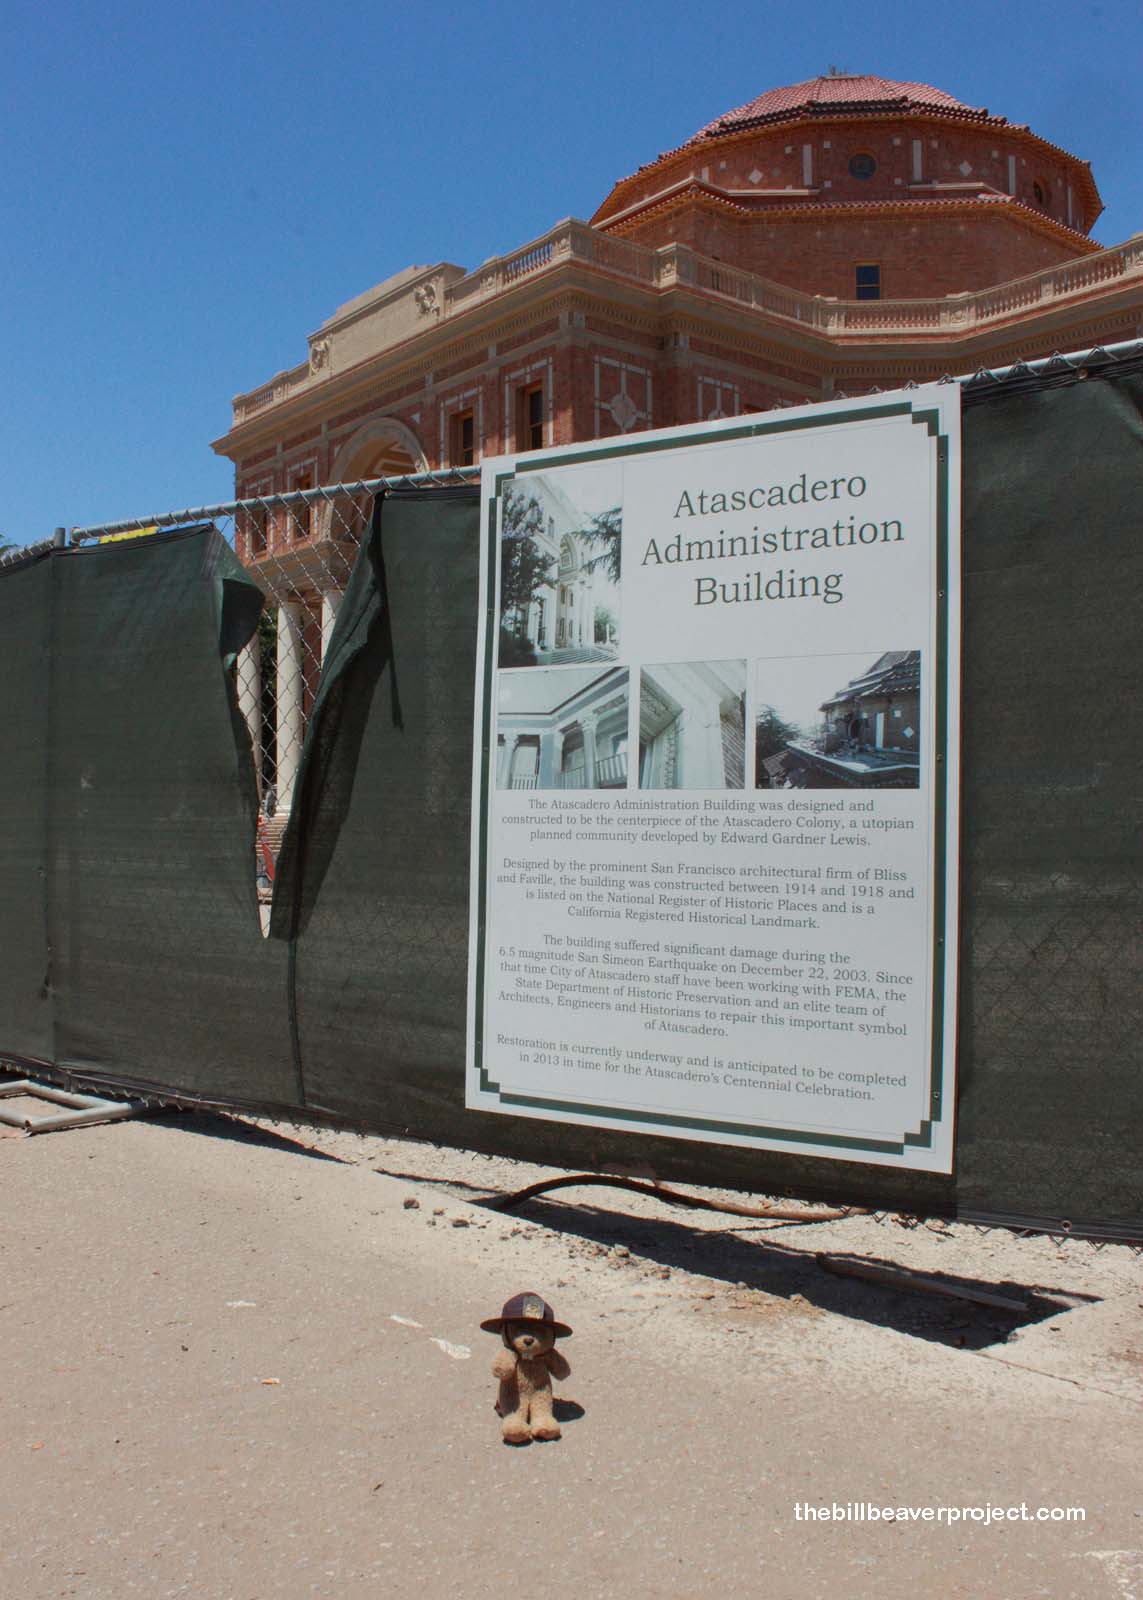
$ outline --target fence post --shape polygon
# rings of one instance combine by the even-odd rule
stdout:
[[[68,536],[66,527],[58,526],[53,530],[52,541],[53,548],[67,548]]]

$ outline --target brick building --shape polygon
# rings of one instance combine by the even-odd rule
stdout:
[[[388,474],[475,464],[485,456],[802,403],[1138,337],[1143,331],[1143,234],[1105,250],[1088,237],[1102,204],[1088,164],[1027,129],[926,85],[836,74],[762,94],[615,184],[589,222],[562,221],[541,238],[470,271],[449,263],[410,267],[340,307],[308,340],[307,360],[234,400],[232,427],[213,447],[234,462],[238,498]],[[313,677],[338,599],[328,574],[345,570],[347,553],[322,511],[306,516],[248,517],[237,529],[239,555],[252,566],[272,561],[294,587],[279,616],[282,669],[296,687],[294,720],[300,728]],[[279,766],[286,765],[298,729],[279,730]],[[290,785],[279,772],[278,807],[288,803]]]
[[[761,708],[756,729],[756,783],[758,788],[918,788],[919,782],[921,695],[921,656],[918,650],[885,652],[828,696],[819,706],[820,726],[792,737],[787,729],[777,741],[773,736],[772,707]]]
[[[374,474],[472,463],[487,455],[853,393],[1138,336],[1143,326],[1143,236],[1103,250],[1087,236],[1102,206],[1089,165],[1030,131],[924,85],[836,74],[772,91],[710,123],[686,143],[615,184],[589,223],[565,220],[542,238],[471,271],[448,263],[408,268],[339,308],[309,339],[308,359],[233,401],[233,427],[213,447],[234,462],[239,497]]]

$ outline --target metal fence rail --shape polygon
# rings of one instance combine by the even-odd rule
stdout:
[[[444,470],[339,483],[308,489],[202,506],[70,529],[70,542],[79,543],[149,528],[169,528],[206,521],[231,521],[245,513],[255,514],[262,510],[272,509],[284,511],[293,508],[330,505],[346,496],[358,497],[407,488],[443,487],[479,482],[480,467],[458,467]],[[50,548],[52,539],[32,548]]]

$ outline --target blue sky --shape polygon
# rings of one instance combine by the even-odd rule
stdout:
[[[1143,8],[1134,0],[1068,4],[850,5],[706,7],[661,0],[652,8],[588,2],[544,9],[502,4],[250,4],[10,3],[0,26],[9,151],[1,175],[6,376],[0,425],[10,472],[0,534],[19,543],[44,536],[57,524],[78,525],[230,498],[231,470],[208,446],[228,426],[230,397],[304,358],[306,336],[339,304],[408,264],[448,259],[469,267],[539,235],[564,215],[589,216],[614,181],[764,89],[837,68],[929,82],[1031,128],[1092,162],[1106,207],[1093,236],[1110,245],[1143,228],[1143,157],[1137,91],[1143,56]]]

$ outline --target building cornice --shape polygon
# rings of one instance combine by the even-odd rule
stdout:
[[[600,227],[610,235],[625,238],[652,217],[659,218],[691,208],[706,209],[742,222],[821,223],[845,218],[922,220],[969,214],[1002,215],[1021,226],[1064,244],[1077,255],[1097,253],[1101,246],[1081,232],[1004,193],[980,184],[973,195],[936,192],[929,198],[870,200],[819,200],[747,206],[742,199],[743,191],[726,190],[703,180],[689,178],[634,205]],[[932,193],[937,185],[916,185]]]
[[[931,299],[850,303],[808,295],[702,256],[679,244],[652,249],[599,233],[579,222],[566,222],[515,254],[495,260],[457,283],[439,318],[415,335],[368,354],[343,370],[324,377],[300,367],[294,388],[267,386],[239,402],[258,401],[213,448],[234,460],[330,418],[340,411],[435,378],[435,388],[443,387],[442,369],[493,363],[489,346],[509,330],[521,334],[565,310],[586,308],[614,325],[618,321],[643,336],[659,337],[683,315],[701,321],[713,342],[733,334],[746,347],[789,362],[791,350],[821,369],[860,351],[883,362],[899,351],[908,363],[923,349],[940,352],[934,359],[949,361],[958,350],[980,348],[984,353],[1012,343],[1018,326],[1034,323],[1041,350],[1054,325],[1074,329],[1077,309],[1090,301],[1102,316],[1139,314],[1143,306],[1143,236],[986,290]],[[957,213],[974,202],[948,201]]]
[[[487,354],[490,333],[520,332],[546,313],[547,296],[528,307],[528,315],[504,315],[509,309],[504,300],[479,308],[484,314],[473,313],[470,320],[480,326],[438,324],[385,349],[370,354],[342,372],[317,383],[311,383],[261,409],[212,442],[214,452],[231,458],[258,444],[264,438],[279,437],[285,428],[299,428],[310,414],[320,419],[360,403],[379,387],[388,391],[419,385],[423,393],[428,377],[434,390],[447,386],[452,380],[436,375],[458,365],[469,378],[474,366],[491,364]],[[293,371],[300,376],[309,370],[301,366]],[[238,396],[236,404],[248,397]]]

